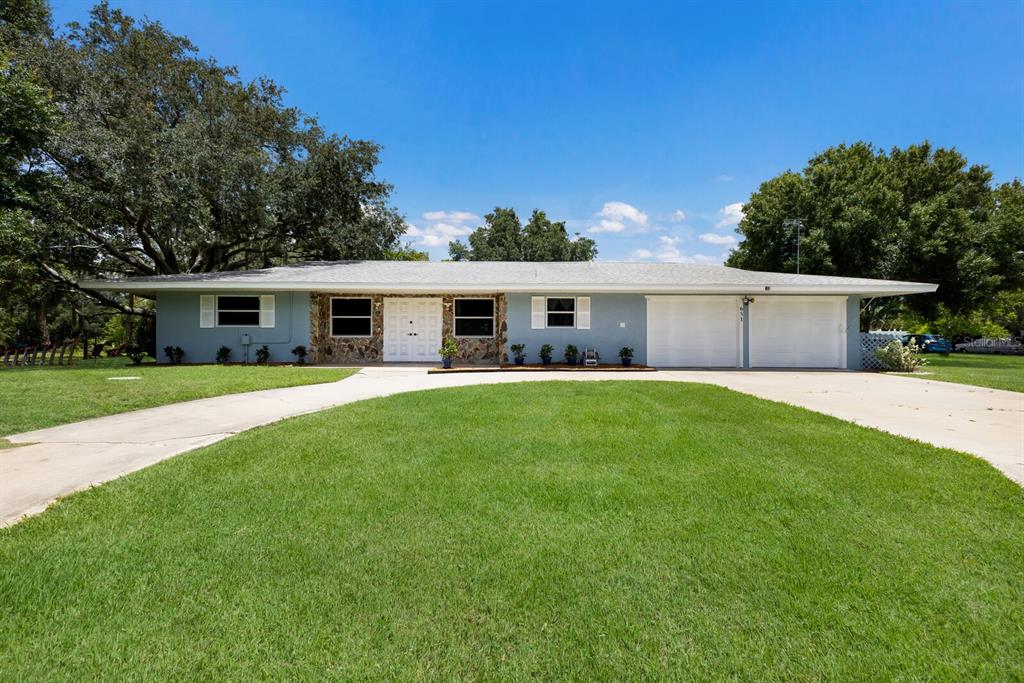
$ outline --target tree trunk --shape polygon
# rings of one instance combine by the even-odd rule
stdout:
[[[41,301],[37,308],[37,325],[40,335],[40,342],[43,347],[48,347],[51,343],[45,304]]]

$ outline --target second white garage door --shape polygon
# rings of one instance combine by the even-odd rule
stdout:
[[[742,326],[740,312],[742,303],[737,297],[719,296],[649,296],[647,300],[647,364],[658,367],[738,367],[742,365],[741,344]]]
[[[845,367],[845,350],[846,342],[845,319],[846,297],[767,296],[758,296],[749,307],[749,362],[751,367],[779,367],[836,368]]]

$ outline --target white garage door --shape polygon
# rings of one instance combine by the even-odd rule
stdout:
[[[749,305],[749,361],[751,367],[783,367],[836,368],[845,367],[845,352],[846,342],[845,319],[846,297],[807,297],[759,296]]]
[[[740,315],[741,303],[737,297],[715,296],[649,296],[647,300],[647,364],[660,367],[739,367],[742,362],[740,348],[742,328]]]

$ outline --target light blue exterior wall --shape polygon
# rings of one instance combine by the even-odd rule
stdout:
[[[646,364],[646,301],[644,295],[624,294],[591,294],[591,326],[588,330],[565,328],[531,329],[531,294],[508,294],[508,340],[509,344],[523,343],[527,347],[525,352],[528,364],[540,362],[538,351],[543,344],[548,343],[554,347],[553,359],[556,363],[563,359],[565,346],[572,343],[582,352],[584,348],[596,349],[600,355],[602,363],[618,363],[618,351],[625,345],[634,348],[634,363]]]
[[[292,362],[291,349],[298,345],[310,346],[310,297],[308,292],[260,292],[260,294],[275,294],[275,328],[245,327],[199,328],[200,291],[192,292],[159,292],[156,299],[156,333],[158,362],[168,362],[162,350],[166,346],[181,346],[185,351],[184,363],[214,362],[217,349],[223,345],[232,348],[232,362],[245,359],[240,336],[250,334],[249,361],[254,363],[256,350],[265,343],[271,349],[271,362]],[[646,299],[644,295],[628,294],[591,294],[591,326],[589,330],[569,328],[531,329],[531,294],[508,294],[508,344],[522,343],[526,345],[527,362],[541,362],[538,353],[541,344],[550,343],[554,348],[553,356],[556,362],[562,359],[565,346],[572,343],[580,349],[595,347],[604,363],[617,363],[619,348],[629,346],[635,350],[634,363],[646,364]],[[851,295],[847,302],[846,316],[847,336],[847,369],[861,370],[860,299]],[[744,367],[749,367],[749,331],[746,305],[744,309],[743,354]],[[251,292],[218,292],[222,295],[249,295]]]
[[[214,363],[217,349],[222,345],[232,348],[231,362],[244,361],[244,351],[241,340],[243,334],[250,334],[249,362],[254,362],[256,350],[265,344],[270,348],[270,362],[291,362],[295,360],[290,350],[299,345],[309,346],[310,330],[310,298],[308,292],[257,292],[275,295],[275,324],[274,328],[248,327],[224,327],[200,328],[200,295],[205,292],[158,292],[156,299],[156,334],[157,356],[159,362],[168,362],[162,350],[166,346],[180,346],[185,352],[184,363]],[[221,295],[253,295],[255,292],[216,292]]]
[[[860,298],[851,294],[847,301],[846,321],[847,337],[847,368],[851,370],[862,370],[860,325]]]

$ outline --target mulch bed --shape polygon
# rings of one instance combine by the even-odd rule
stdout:
[[[540,364],[527,364],[520,366],[512,364],[503,364],[499,366],[456,366],[450,369],[445,369],[440,367],[428,369],[428,374],[488,372],[542,372],[561,371],[580,372],[597,371],[630,372],[655,372],[655,368],[643,365],[634,364],[629,367],[624,367],[620,364],[604,364],[593,367],[553,363],[547,366]]]

